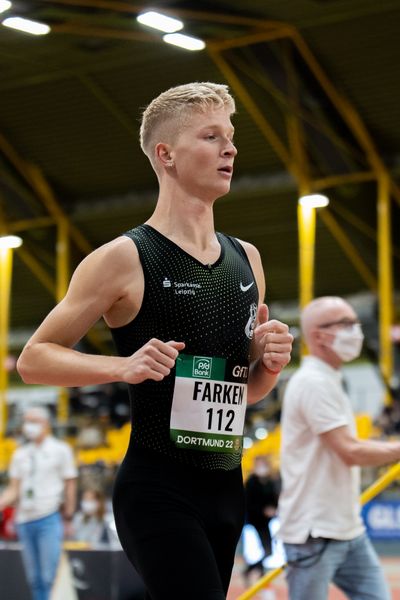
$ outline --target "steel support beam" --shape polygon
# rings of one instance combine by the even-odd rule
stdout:
[[[379,358],[380,370],[386,382],[390,383],[393,373],[393,351],[391,339],[391,329],[393,321],[393,281],[392,264],[391,241],[391,213],[390,182],[386,173],[382,173],[378,180],[378,200],[377,204],[378,218],[378,270],[379,292]],[[386,392],[385,402],[390,404],[391,400],[390,394]]]
[[[67,290],[69,278],[70,236],[83,253],[87,254],[92,251],[92,247],[76,226],[71,222],[57,201],[51,188],[39,168],[25,161],[12,146],[4,136],[0,134],[0,147],[8,159],[31,187],[45,207],[57,226],[57,280],[55,288],[57,303],[63,298]],[[21,258],[49,291],[54,289],[51,280],[33,257],[23,250],[20,254]],[[66,423],[68,416],[68,394],[66,388],[59,388],[58,418],[60,423]],[[87,337],[100,351],[104,351],[104,345],[99,340],[96,332],[88,332]],[[7,382],[4,378],[0,368],[0,394],[3,385],[7,386]],[[3,284],[2,289],[8,289]],[[0,421],[0,436],[1,434],[1,419]],[[0,395],[0,408],[2,404]]]
[[[21,259],[47,291],[54,297],[56,297],[56,287],[54,283],[53,279],[31,253],[22,246],[16,250],[18,258]]]
[[[297,174],[295,171],[289,152],[260,109],[251,97],[247,90],[233,70],[219,52],[208,46],[208,51],[211,58],[221,72],[244,106],[264,137],[281,160],[289,172],[297,179]]]
[[[0,445],[4,437],[7,425],[7,401],[8,379],[8,372],[6,363],[8,355],[8,346],[10,302],[13,250],[8,248],[0,248]],[[0,464],[0,468],[5,467]]]
[[[377,280],[375,276],[368,267],[363,259],[347,235],[327,208],[319,213],[320,218],[329,230],[346,255],[368,287],[373,292],[377,292]]]
[[[28,179],[36,193],[43,203],[49,213],[57,222],[66,221],[69,226],[69,231],[72,239],[84,255],[89,254],[93,249],[91,245],[77,227],[72,223],[59,204],[50,186],[39,168],[34,165],[29,164],[27,168],[28,172]]]
[[[39,229],[55,225],[55,218],[48,216],[45,217],[40,217],[29,219],[25,219],[17,221],[12,222],[8,224],[8,231],[15,233],[35,229]]]

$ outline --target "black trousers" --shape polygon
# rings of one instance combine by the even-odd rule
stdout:
[[[117,530],[122,545],[128,557],[142,578],[147,590],[147,598],[153,600],[224,600],[229,586],[237,544],[242,531],[244,516],[244,498],[241,468],[230,471],[205,471],[170,462],[161,456],[137,454],[126,457],[118,473],[114,487],[113,504]]]

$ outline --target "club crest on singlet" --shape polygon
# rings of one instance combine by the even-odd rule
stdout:
[[[247,397],[248,364],[243,364],[217,357],[195,356],[180,354],[176,362],[176,375],[170,422],[170,438],[180,448],[227,453],[241,453]]]
[[[249,318],[246,324],[245,329],[245,333],[248,338],[251,339],[253,338],[254,329],[256,320],[257,312],[257,304],[253,303],[250,305],[249,312]]]

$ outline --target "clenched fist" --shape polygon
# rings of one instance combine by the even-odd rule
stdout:
[[[174,366],[179,353],[185,346],[184,342],[177,342],[173,340],[166,342],[153,338],[131,356],[125,358],[122,370],[122,381],[132,384],[140,383],[148,379],[156,381],[160,381],[170,374],[171,370]]]
[[[261,304],[258,310],[257,323],[254,332],[254,340],[258,354],[260,355],[260,359],[267,370],[278,373],[285,366],[290,362],[293,337],[290,333],[287,325],[277,320],[268,320],[269,316],[268,308],[266,304]]]

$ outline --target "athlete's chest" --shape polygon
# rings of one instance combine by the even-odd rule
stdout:
[[[160,329],[173,327],[176,334],[184,335],[185,343],[189,344],[191,340],[196,342],[196,349],[203,343],[221,353],[223,348],[236,349],[239,345],[251,341],[257,312],[258,300],[258,289],[251,269],[245,262],[227,260],[207,270],[196,265],[177,263],[166,265],[155,274],[154,269],[151,278],[151,284],[146,287],[146,295],[144,304],[147,308],[146,315],[151,312],[153,326],[156,322]]]
[[[223,302],[227,304],[233,301],[246,305],[249,299],[253,301],[257,294],[257,286],[251,268],[245,260],[228,254],[225,258],[217,263],[205,265],[181,256],[161,262],[152,261],[147,264],[145,276],[147,286],[155,294],[159,295],[167,302],[183,302],[187,301],[193,305],[207,301]]]

